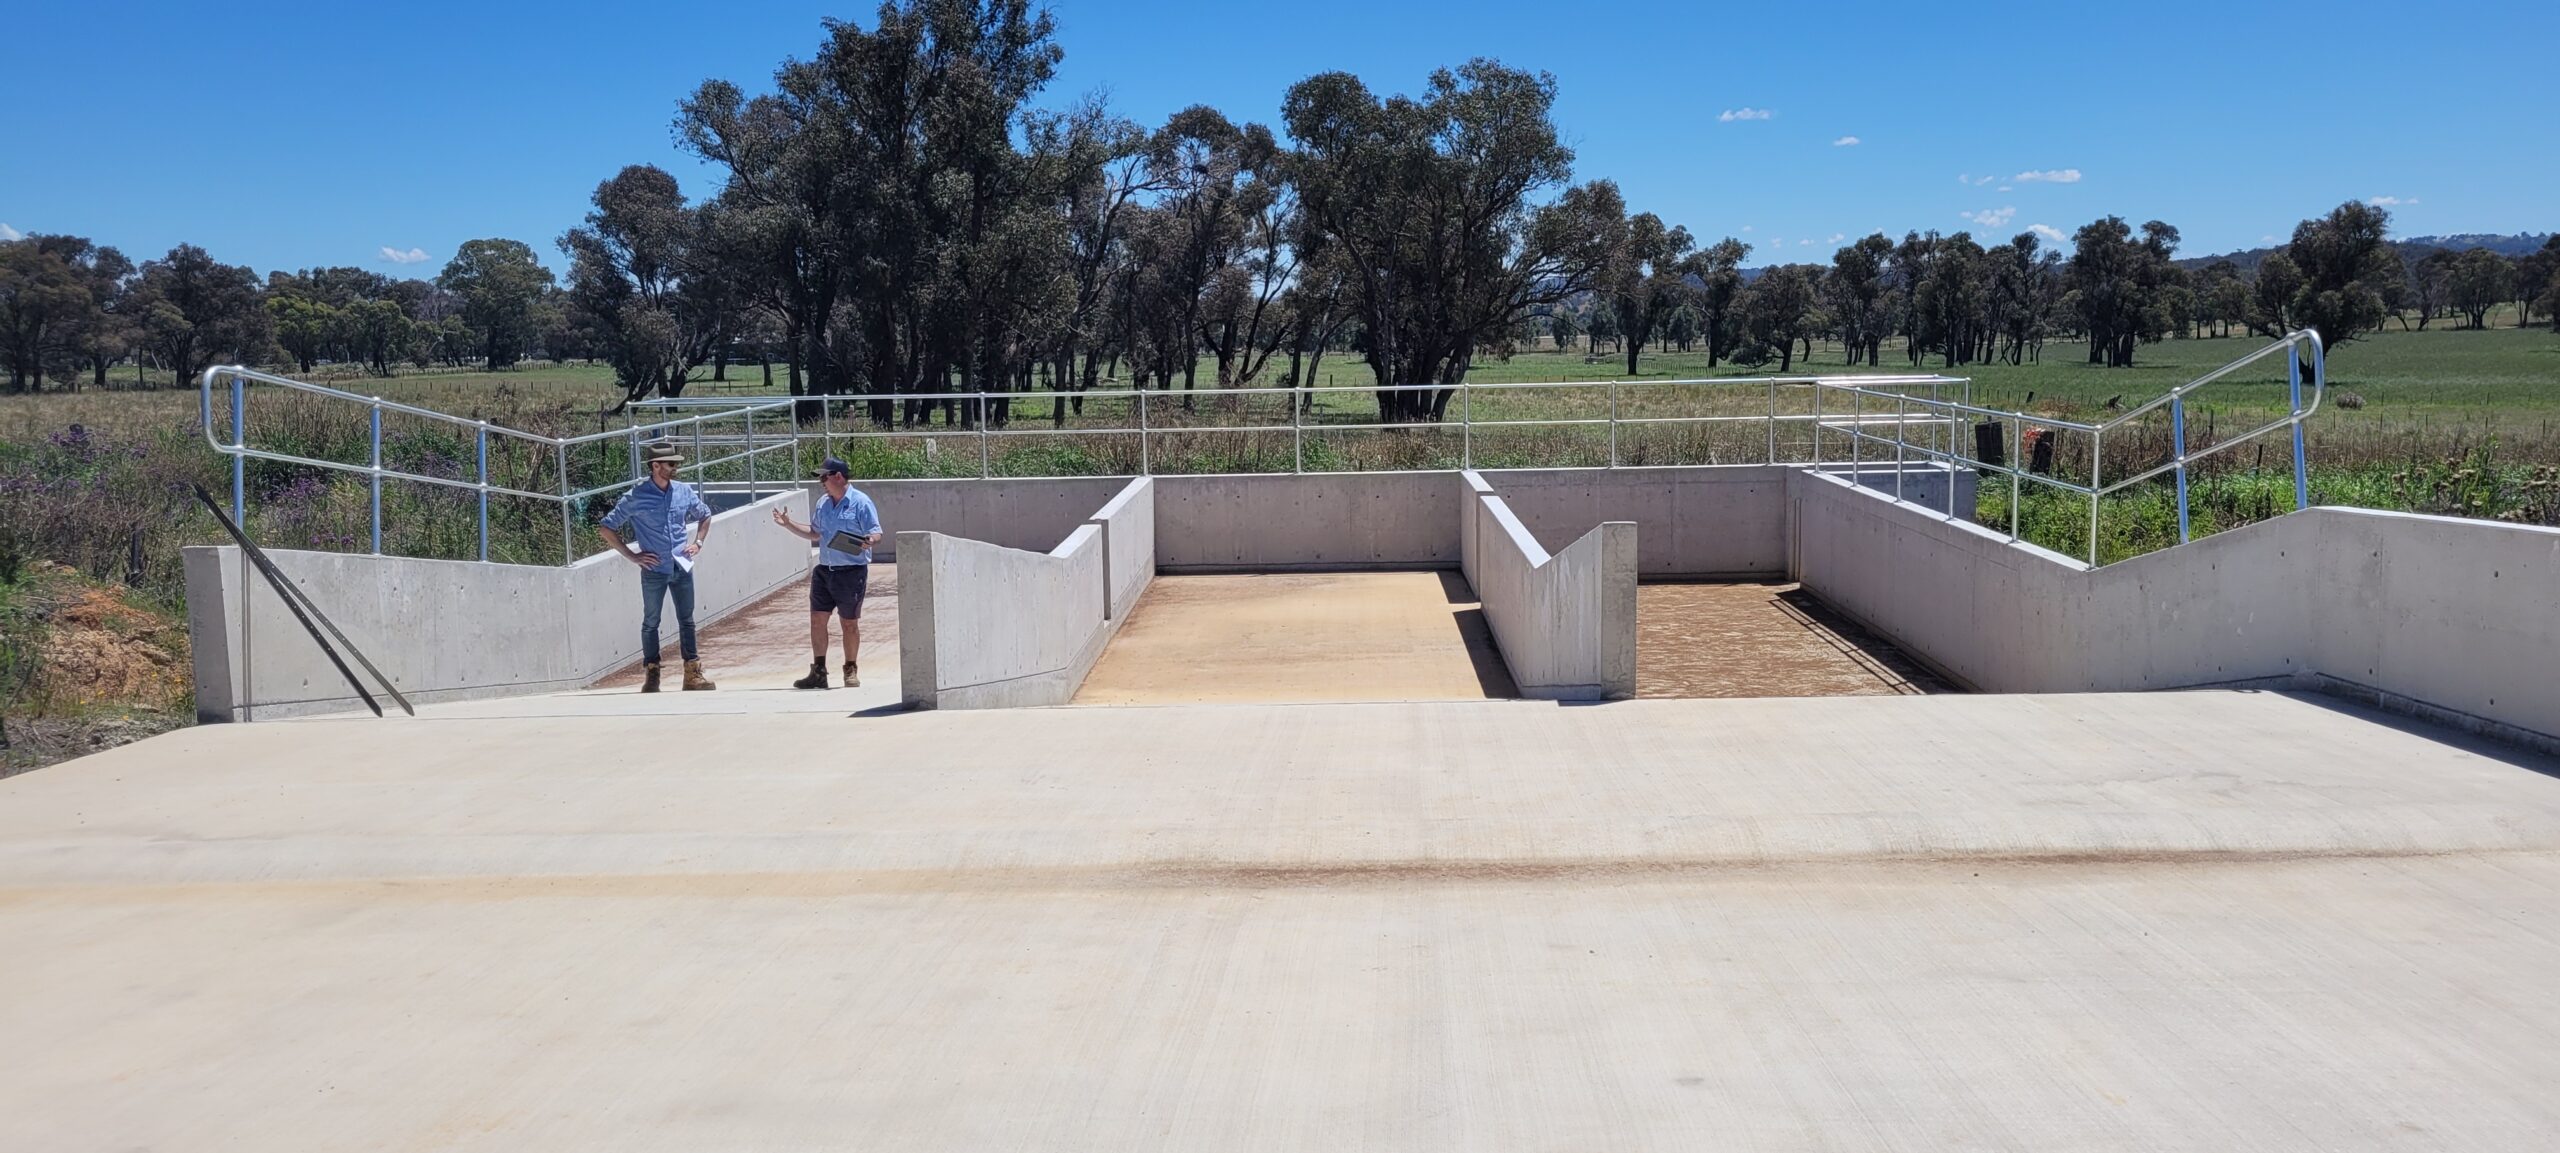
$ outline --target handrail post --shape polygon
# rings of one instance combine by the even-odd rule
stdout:
[[[1461,393],[1462,421],[1462,467],[1472,469],[1472,430],[1471,403],[1472,387],[1470,383],[1462,381],[1459,386]]]
[[[1812,467],[1819,472],[1822,464],[1820,433],[1822,426],[1822,384],[1818,379],[1809,383],[1812,393],[1812,409],[1810,427],[1811,435],[1810,454]]]
[[[981,480],[991,478],[989,451],[989,433],[988,426],[991,405],[987,401],[988,394],[982,390],[975,394],[976,421],[981,460]]]
[[[1137,407],[1139,440],[1141,453],[1140,475],[1152,475],[1149,451],[1148,415],[1145,389],[1142,379],[1134,391]]]
[[[2296,493],[2298,510],[2308,507],[2307,467],[2303,431],[2299,342],[2288,343],[2288,373],[2292,414],[2290,418]],[[2321,371],[2324,378],[2324,366],[2315,366]]]
[[[2102,429],[2093,429],[2091,433],[2092,443],[2092,478],[2090,486],[2090,528],[2088,546],[2089,565],[2093,568],[2097,566],[2099,522],[2099,509],[2101,498]]]
[[[759,499],[758,466],[753,418],[753,407],[742,412],[744,426],[745,452],[748,473],[750,504]]]
[[[572,518],[567,460],[569,450],[566,444],[555,443],[559,498],[563,534],[564,566],[575,561],[572,527]]]
[[[831,397],[821,395],[819,398],[821,409],[822,441],[822,459],[832,458],[832,430]],[[795,449],[795,473],[799,467]]]
[[[1863,414],[1863,398],[1866,391],[1862,388],[1853,388],[1853,412],[1849,427],[1852,440],[1851,474],[1853,483],[1862,484]]]
[[[382,413],[379,397],[374,397],[370,411],[371,471],[370,479],[371,497],[371,550],[374,555],[381,555],[382,524],[381,519]]]
[[[477,422],[478,522],[478,542],[479,560],[486,563],[489,554],[488,523],[488,440],[487,421],[483,419]]]
[[[1609,453],[1608,467],[1615,468],[1618,464],[1619,416],[1618,381],[1612,379],[1608,385],[1609,407],[1608,449]]]
[[[245,535],[249,531],[245,510],[245,379],[236,372],[231,375],[232,394],[231,415],[233,423],[235,454],[233,454],[232,501],[234,522],[240,525]]]
[[[1777,412],[1777,383],[1775,378],[1770,378],[1768,384],[1768,404],[1766,425],[1767,441],[1767,464],[1775,465]]]
[[[2171,402],[2172,427],[2174,446],[2175,475],[2180,543],[2188,543],[2191,539],[2188,474],[2186,464],[2186,439],[2183,417],[2183,396],[2173,395]]]
[[[1289,399],[1289,406],[1291,410],[1293,441],[1293,473],[1302,474],[1304,470],[1303,457],[1303,425],[1294,393]],[[1466,419],[1462,408],[1462,422]],[[1462,407],[1464,403],[1462,394]]]
[[[2024,412],[2018,418],[2009,422],[2012,442],[2008,456],[2008,470],[2011,484],[2009,537],[2012,544],[2019,540],[2020,514],[2019,504],[2022,497],[2022,484],[2020,475],[2025,466],[2023,444]]]
[[[1904,475],[1906,462],[1904,436],[1907,402],[1904,396],[1897,394],[1895,453],[1896,475],[1895,495],[1898,503],[1904,499]]]

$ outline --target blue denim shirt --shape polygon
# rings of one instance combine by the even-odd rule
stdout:
[[[651,570],[673,570],[673,560],[687,540],[690,524],[695,520],[709,521],[714,514],[691,484],[677,480],[662,490],[652,480],[642,480],[623,496],[600,523],[633,542],[640,551],[656,553],[660,563]]]
[[[881,528],[877,510],[870,498],[859,490],[848,487],[842,502],[823,495],[819,496],[812,510],[811,526],[819,539],[819,563],[825,565],[869,564],[872,558],[868,547],[852,554],[825,546],[837,530],[847,532],[857,537],[865,537]]]

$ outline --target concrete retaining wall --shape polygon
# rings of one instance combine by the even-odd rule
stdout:
[[[1789,479],[1796,578],[1825,600],[1961,683],[1992,692],[2114,691],[2240,684],[2273,684],[2335,691],[2458,726],[2546,747],[2560,745],[2560,678],[2551,674],[2560,646],[2560,529],[2332,507],[2309,509],[2098,569],[1822,476],[1800,473]]]
[[[1477,593],[1496,643],[1521,693],[1532,698],[1581,700],[1631,697],[1635,687],[1636,594],[1639,547],[1636,523],[1612,520],[1594,527],[1560,552],[1550,555],[1482,475],[1467,471],[1459,477],[1461,566]]]
[[[1208,476],[1161,476],[1157,478],[1157,566],[1164,570],[1241,571],[1457,568],[1459,496],[1447,472]]]
[[[601,553],[564,568],[267,549],[267,554],[412,702],[480,698],[579,688],[638,659],[639,569],[626,560]],[[361,702],[236,546],[197,546],[183,550],[199,719],[208,723],[362,709]],[[806,574],[811,548],[770,521],[770,509],[805,503],[804,492],[788,489],[718,516],[696,575],[696,625],[707,624]],[[671,606],[662,625],[662,642],[672,650],[677,635]],[[244,686],[241,668],[255,670]]]
[[[1035,552],[928,530],[899,531],[899,612],[902,696],[910,707],[960,709],[1062,704],[1071,699],[1111,635],[1142,594],[1154,571],[1156,491],[1151,478],[1119,481],[1120,489],[1048,552]]]

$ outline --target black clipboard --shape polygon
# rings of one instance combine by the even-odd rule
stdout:
[[[869,548],[863,537],[857,537],[846,530],[838,530],[828,540],[826,544],[827,548],[849,555],[857,555]]]

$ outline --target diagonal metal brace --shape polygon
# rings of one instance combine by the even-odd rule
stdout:
[[[195,495],[241,548],[332,663],[376,716],[384,715],[381,706],[322,633],[323,628],[376,679],[408,715],[415,716],[414,707],[383,673],[373,665],[292,581],[286,577],[200,485],[191,485]]]

